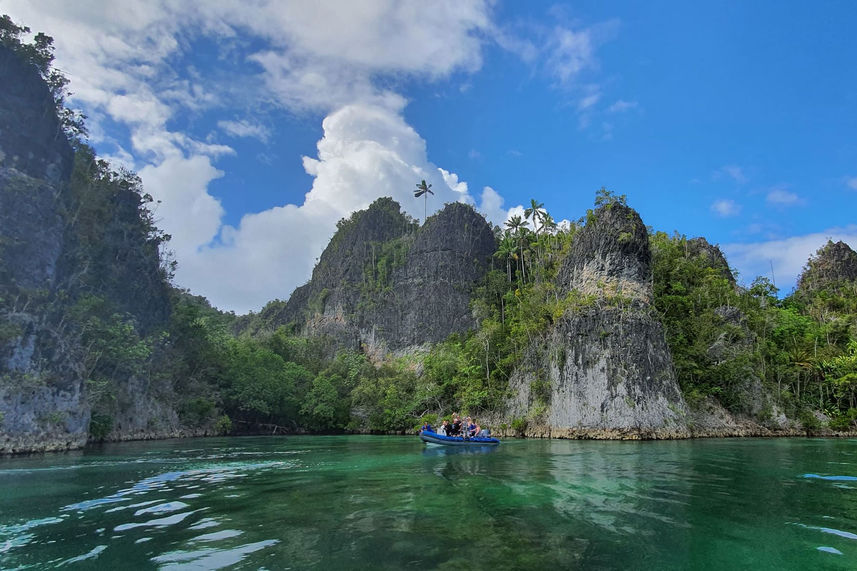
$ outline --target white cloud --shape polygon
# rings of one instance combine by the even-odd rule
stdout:
[[[245,119],[237,121],[231,120],[224,120],[218,121],[217,125],[227,134],[237,138],[242,138],[246,137],[255,138],[263,142],[267,142],[269,140],[271,133],[270,129],[259,123],[251,121]]]
[[[766,199],[769,204],[781,206],[789,206],[799,204],[800,199],[796,193],[790,192],[783,189],[773,189],[767,193]]]
[[[549,71],[563,84],[568,84],[578,76],[582,71],[593,66],[595,62],[594,57],[595,47],[593,41],[591,30],[585,29],[577,31],[562,27],[556,27],[547,48],[550,54],[547,62]]]
[[[730,217],[738,215],[742,208],[731,199],[721,199],[714,202],[710,207],[713,212],[722,217]]]
[[[639,106],[637,101],[624,101],[626,100],[618,100],[608,107],[607,111],[611,113],[620,113],[635,109]]]
[[[587,95],[582,98],[578,104],[578,110],[583,111],[588,109],[594,105],[599,101],[601,96],[600,92],[595,92]]]
[[[181,262],[194,255],[199,247],[209,243],[217,234],[224,211],[219,201],[207,193],[207,186],[213,180],[225,174],[213,166],[209,157],[203,156],[195,156],[188,158],[176,156],[168,158],[156,165],[147,165],[139,171],[144,187],[156,200],[161,201],[154,212],[159,226],[173,237],[168,246],[175,251],[177,259]]]
[[[846,179],[846,186],[853,190],[857,190],[857,177],[853,177]]]
[[[742,282],[749,283],[757,276],[771,276],[772,266],[774,279],[782,291],[787,293],[795,286],[796,281],[808,259],[830,239],[834,241],[843,241],[857,250],[857,225],[850,225],[845,227],[833,228],[821,232],[775,240],[751,243],[734,243],[721,246],[731,266],[737,269]]]

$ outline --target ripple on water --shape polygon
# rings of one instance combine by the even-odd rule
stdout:
[[[48,517],[39,519],[31,520],[18,524],[0,525],[0,553],[5,553],[14,548],[26,545],[34,538],[33,530],[41,526],[60,523],[64,521],[64,518],[58,517]]]
[[[819,551],[838,555],[842,555],[842,552],[832,547],[826,546],[820,546],[816,548]]]
[[[97,559],[102,552],[107,549],[107,545],[99,545],[94,548],[85,554],[68,559],[59,564],[61,566],[80,562],[92,559]]]
[[[134,516],[138,516],[149,513],[153,514],[162,513],[167,513],[180,510],[189,507],[189,505],[183,502],[177,501],[172,501],[144,508],[139,510],[134,513]]]
[[[193,525],[188,527],[189,530],[197,530],[206,529],[211,527],[215,527],[221,525],[218,521],[212,518],[204,518],[200,520],[200,521]]]
[[[802,478],[813,479],[818,479],[830,481],[857,481],[857,477],[853,476],[837,475],[826,476],[822,476],[817,474],[803,474]]]
[[[238,536],[243,534],[243,531],[230,529],[201,535],[191,539],[194,542],[205,542],[218,541]]]
[[[839,530],[834,528],[806,525],[807,524],[796,523],[797,526],[807,529],[819,531],[830,534],[835,535],[847,539],[853,540],[857,540],[857,534],[851,532]]]
[[[119,532],[140,527],[164,527],[177,524],[184,520],[188,516],[199,510],[176,514],[167,517],[150,520],[145,522],[121,524],[115,527],[114,528],[114,532]]]
[[[161,570],[194,568],[199,569],[218,569],[240,563],[248,555],[279,543],[279,540],[266,540],[238,546],[233,548],[226,549],[208,548],[190,551],[174,551],[151,558],[152,562],[159,564]]]
[[[258,463],[245,463],[241,462],[214,466],[205,468],[166,472],[147,478],[135,483],[132,487],[120,490],[113,494],[103,497],[70,504],[62,507],[60,511],[84,511],[110,504],[129,501],[130,497],[156,491],[167,491],[171,489],[168,484],[181,480],[189,482],[220,483],[229,479],[246,477],[248,470],[287,467],[288,463],[281,461],[273,461]],[[187,485],[188,489],[195,487]]]

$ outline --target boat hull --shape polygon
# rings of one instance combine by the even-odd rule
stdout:
[[[422,441],[428,444],[433,444],[447,446],[496,446],[500,444],[500,441],[494,438],[473,438],[465,439],[462,437],[454,437],[444,436],[431,432],[422,432],[418,435]]]

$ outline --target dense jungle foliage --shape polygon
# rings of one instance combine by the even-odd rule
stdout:
[[[577,232],[597,215],[593,209],[576,222],[559,225],[537,200],[495,232],[497,247],[492,268],[473,295],[472,308],[480,326],[467,335],[455,335],[424,352],[372,362],[357,350],[336,350],[331,339],[300,336],[300,323],[278,328],[242,327],[251,333],[236,334],[236,316],[213,309],[206,300],[170,286],[174,266],[167,252],[168,237],[155,227],[150,197],[135,174],[101,162],[86,143],[80,115],[64,108],[66,79],[51,68],[51,39],[40,33],[31,45],[19,41],[27,30],[2,17],[0,39],[38,67],[53,91],[77,153],[66,208],[70,248],[63,262],[66,272],[55,296],[44,295],[35,302],[49,304],[57,326],[75,332],[93,413],[90,431],[94,439],[108,437],[118,410],[131,406],[123,392],[132,380],[175,409],[185,426],[228,433],[287,430],[331,431],[354,430],[394,431],[407,429],[456,411],[476,416],[499,411],[507,396],[509,377],[529,349],[565,312],[592,309],[599,300],[574,293],[562,296],[554,282]],[[811,411],[824,411],[834,428],[852,428],[857,420],[857,281],[827,280],[811,290],[799,290],[781,299],[772,282],[759,277],[748,287],[736,286],[728,268],[694,250],[694,243],[683,236],[649,232],[654,274],[652,310],[664,325],[682,391],[692,406],[712,397],[732,411],[770,418],[773,409],[753,410],[753,380],[760,382],[779,408],[811,427],[819,422]],[[401,255],[395,243],[364,264],[368,294],[383,293],[384,278]],[[627,200],[602,188],[596,195],[596,208]],[[825,260],[823,248],[807,267]]]

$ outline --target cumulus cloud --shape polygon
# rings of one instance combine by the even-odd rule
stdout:
[[[156,165],[147,165],[138,172],[145,188],[150,191],[159,202],[154,212],[159,226],[172,236],[170,246],[179,260],[185,260],[194,255],[200,247],[210,242],[218,233],[224,211],[219,201],[207,193],[207,186],[213,180],[221,177],[224,173],[213,166],[209,157],[199,155],[188,158],[177,156],[171,157]]]
[[[245,119],[237,121],[233,120],[220,120],[217,124],[224,132],[233,137],[240,138],[248,137],[257,139],[263,142],[267,142],[269,140],[271,133],[270,129],[259,123],[251,121]]]
[[[857,225],[850,225],[845,227],[833,228],[821,232],[782,239],[749,243],[733,243],[720,246],[732,266],[737,269],[742,282],[749,283],[757,276],[771,276],[772,267],[775,281],[782,291],[788,292],[795,286],[796,281],[808,259],[812,255],[829,240],[842,241],[857,249]]]
[[[785,206],[790,206],[798,204],[800,200],[797,194],[783,189],[773,189],[767,193],[766,200],[770,205]]]
[[[610,113],[620,113],[628,111],[634,109],[638,107],[638,101],[626,101],[620,99],[613,103],[607,110]]]
[[[740,213],[741,209],[740,205],[736,204],[732,199],[720,199],[713,203],[710,208],[716,214],[721,217],[729,217],[736,216]]]

